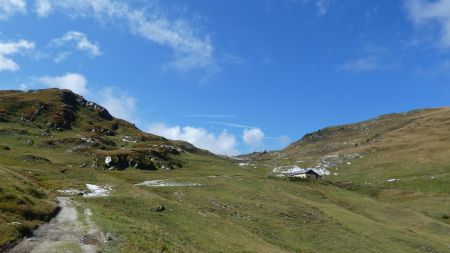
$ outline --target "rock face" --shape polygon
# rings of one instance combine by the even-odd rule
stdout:
[[[15,118],[23,122],[30,124],[37,123],[41,123],[46,124],[47,128],[62,131],[72,130],[73,125],[80,120],[79,113],[82,112],[91,114],[92,118],[96,118],[107,121],[115,120],[106,109],[92,102],[88,101],[81,96],[74,93],[69,90],[50,89],[25,92],[16,91],[4,92],[0,92],[0,98],[2,102],[0,105],[0,122],[9,122]]]
[[[61,93],[61,101],[62,106],[56,114],[48,123],[49,128],[60,130],[70,130],[72,125],[77,119],[76,114],[82,107],[91,111],[97,115],[102,119],[109,121],[114,119],[108,111],[104,108],[100,106],[95,103],[87,101],[82,97],[70,91],[64,90]]]
[[[150,149],[133,149],[129,150],[119,150],[95,152],[93,155],[94,156],[93,161],[91,167],[98,169],[118,170],[122,170],[131,167],[144,170],[155,170],[159,169],[164,170],[170,170],[176,168],[182,167],[181,161],[179,162],[170,157],[171,153],[165,152],[161,152],[156,150]]]

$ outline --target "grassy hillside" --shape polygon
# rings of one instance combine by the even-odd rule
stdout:
[[[340,186],[366,194],[377,200],[390,203],[399,208],[406,208],[417,211],[438,221],[449,224],[447,217],[450,211],[450,108],[434,108],[381,116],[377,118],[363,122],[340,126],[328,127],[306,135],[283,150],[264,154],[254,154],[249,157],[261,164],[273,166],[282,165],[296,165],[302,167],[313,167],[330,158],[335,160],[333,165],[328,168],[332,174],[324,177],[333,183],[338,181]]]
[[[170,141],[160,137],[143,133],[127,122],[108,117],[101,107],[85,106],[82,98],[73,94],[78,102],[73,105],[60,97],[68,91],[45,90],[31,93],[3,92],[0,96],[1,119],[0,129],[0,174],[0,246],[25,234],[35,225],[46,220],[55,208],[54,198],[64,189],[86,189],[86,184],[107,185],[114,189],[109,196],[97,198],[72,197],[81,205],[93,211],[92,218],[105,233],[111,233],[115,239],[105,245],[101,252],[448,252],[450,243],[450,224],[441,216],[449,211],[448,167],[443,167],[445,160],[435,152],[430,157],[436,169],[431,168],[424,162],[425,170],[400,167],[404,174],[382,174],[382,167],[377,162],[398,162],[400,155],[410,154],[408,150],[393,154],[390,161],[382,155],[388,151],[369,152],[369,146],[375,147],[375,140],[364,149],[362,144],[337,149],[330,152],[360,152],[364,156],[339,169],[339,185],[333,175],[321,181],[295,181],[267,176],[276,165],[296,163],[301,158],[310,164],[329,152],[316,153],[324,144],[317,144],[313,139],[298,151],[295,144],[281,152],[254,156],[247,166],[239,166],[240,161],[225,159],[195,148],[187,143]],[[168,182],[191,183],[195,186],[150,187],[136,184],[148,180],[164,180]],[[20,118],[29,115],[30,108],[38,102],[48,104],[47,109],[26,120]],[[422,170],[439,177],[435,180],[421,181],[421,176],[430,176]],[[66,106],[75,116],[67,118],[61,111]],[[384,179],[396,176],[400,181],[388,183]],[[22,210],[31,208],[35,214],[28,216]],[[105,157],[111,157],[113,163],[105,165]],[[302,151],[307,145],[312,145],[310,151]],[[347,138],[335,137],[336,143]],[[421,186],[420,191],[410,189]],[[389,136],[385,131],[382,138]],[[365,167],[364,163],[375,168]]]

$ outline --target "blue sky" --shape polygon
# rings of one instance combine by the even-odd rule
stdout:
[[[105,106],[116,116],[135,122],[142,129],[174,139],[182,139],[217,153],[230,155],[254,151],[279,149],[307,133],[323,127],[363,120],[382,114],[427,107],[447,106],[450,93],[450,0],[361,1],[347,0],[234,0],[222,1],[200,0],[135,0],[131,1],[105,0],[0,0],[0,88],[5,89],[33,89],[50,87],[69,88]]]

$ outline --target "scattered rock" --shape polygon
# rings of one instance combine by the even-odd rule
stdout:
[[[105,159],[105,164],[108,166],[110,166],[112,162],[112,160],[111,156],[107,156]]]
[[[93,154],[93,161],[91,167],[93,168],[113,170],[122,170],[131,167],[144,170],[171,170],[177,167],[182,167],[181,162],[177,162],[174,158],[169,158],[167,153],[163,153],[158,150],[150,149],[125,149],[121,150],[101,151],[95,151]]]
[[[69,188],[70,189],[66,189],[56,190],[56,191],[65,195],[72,196],[79,195],[83,195],[85,192],[81,190],[77,189]]]
[[[117,241],[117,238],[110,233],[106,233],[106,235],[104,237],[105,240],[104,241],[105,243],[113,241]]]
[[[127,135],[126,135],[121,139],[123,142],[132,143],[137,143],[137,140],[131,136]]]
[[[0,145],[0,150],[10,150],[10,148],[8,146]]]
[[[114,136],[116,133],[112,130],[100,127],[95,127],[90,130],[93,133],[98,133],[105,136]]]
[[[50,131],[46,129],[47,130],[43,130],[41,133],[41,136],[48,137],[46,136],[50,136]]]
[[[92,245],[96,245],[100,242],[99,241],[96,235],[89,234],[82,237],[81,241],[83,244]]]
[[[150,210],[153,212],[162,212],[166,210],[167,208],[167,206],[165,205],[161,205],[156,208]]]

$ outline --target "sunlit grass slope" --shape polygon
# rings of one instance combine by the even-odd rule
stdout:
[[[69,125],[50,126],[49,122],[61,116],[54,107],[62,106],[60,91],[50,90],[43,93],[19,93],[0,96],[0,107],[4,108],[0,125],[0,217],[0,244],[13,241],[50,216],[56,206],[54,200],[58,190],[71,188],[85,190],[85,184],[110,185],[114,191],[107,197],[94,198],[72,197],[82,205],[92,210],[94,220],[105,233],[110,233],[116,239],[106,244],[102,252],[392,252],[448,252],[450,243],[450,224],[441,216],[448,212],[448,169],[446,165],[445,148],[428,156],[423,154],[422,170],[417,163],[420,152],[412,153],[400,144],[395,149],[373,144],[364,149],[362,144],[344,149],[337,149],[330,152],[359,152],[363,157],[339,168],[339,181],[352,181],[350,185],[336,184],[334,175],[319,181],[294,181],[267,176],[274,166],[293,163],[300,157],[310,158],[310,163],[329,152],[312,151],[304,153],[286,150],[283,159],[277,160],[267,154],[269,158],[253,159],[248,166],[239,166],[237,161],[218,157],[182,142],[169,141],[157,136],[144,134],[127,122],[99,117],[99,108],[80,108],[73,111],[75,116]],[[158,165],[146,167],[132,166],[111,170],[94,162],[104,152],[111,155],[122,150],[136,154],[153,155],[166,165],[174,165],[173,170],[162,170]],[[12,106],[18,97],[32,105],[36,104],[36,95],[39,101],[49,104],[48,109],[27,120],[20,119],[28,106]],[[162,180],[200,184],[196,186],[174,187],[148,187],[137,184],[147,180]],[[387,183],[386,179],[391,177],[400,178],[396,183]],[[110,129],[113,133],[91,131],[95,129]],[[55,98],[43,94],[58,92]],[[396,151],[390,157],[388,150],[404,149]],[[92,142],[86,143],[85,137],[91,138]],[[437,146],[431,143],[423,149]],[[167,145],[179,149],[176,153]],[[408,154],[414,158],[403,159]],[[394,172],[395,167],[404,172]],[[49,128],[50,134],[42,133]],[[29,214],[22,210],[33,210]]]

